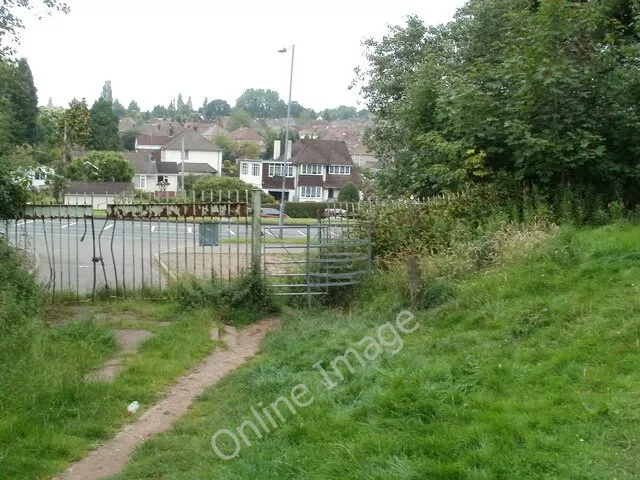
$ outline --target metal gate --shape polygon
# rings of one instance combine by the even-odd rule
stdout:
[[[321,223],[310,225],[264,226],[262,258],[264,274],[269,280],[276,296],[306,297],[307,305],[311,305],[313,297],[327,295],[334,289],[358,285],[372,270],[371,229],[370,223],[346,221]]]

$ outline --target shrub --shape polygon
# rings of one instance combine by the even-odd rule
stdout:
[[[235,202],[237,198],[236,192],[239,191],[239,195],[240,201],[245,201],[245,191],[251,192],[254,187],[244,182],[238,178],[230,177],[221,177],[214,176],[210,177],[201,177],[194,181],[191,190],[195,193],[195,197],[198,201],[203,195],[207,201],[213,198],[213,202],[218,202],[221,198],[223,202]],[[273,203],[275,199],[265,193],[261,193],[262,203]]]
[[[354,203],[360,201],[360,194],[356,186],[352,182],[348,182],[343,185],[339,192],[338,199],[339,203],[340,202]]]
[[[19,253],[7,243],[6,239],[0,237],[0,335],[11,333],[25,325],[31,320],[42,314],[44,297],[33,275],[27,272],[24,259],[20,257]]]

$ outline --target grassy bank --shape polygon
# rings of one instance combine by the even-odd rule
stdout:
[[[130,420],[125,407],[136,399],[146,408],[160,397],[164,388],[173,383],[178,376],[199,363],[214,347],[209,333],[217,318],[213,312],[202,310],[185,314],[170,304],[142,302],[138,301],[96,305],[77,308],[54,306],[47,314],[50,324],[35,319],[18,331],[0,338],[0,473],[2,479],[47,478],[64,469],[68,463],[83,456],[88,450],[114,435],[121,425]],[[123,360],[124,368],[113,383],[85,380],[85,375],[116,353],[115,328],[120,329],[146,329],[156,335],[143,343],[138,353],[125,356]]]
[[[424,261],[426,288],[414,311],[420,326],[414,333],[401,335],[402,344],[387,333],[382,355],[359,364],[352,355],[353,373],[339,363],[344,380],[330,390],[313,364],[321,360],[324,366],[351,347],[363,354],[362,338],[377,335],[376,330],[408,306],[404,270],[381,274],[370,283],[347,314],[328,311],[288,315],[281,331],[268,336],[262,356],[206,393],[191,412],[173,430],[145,443],[119,479],[251,478],[256,479],[348,478],[353,479],[509,479],[514,478],[633,479],[640,470],[639,410],[640,358],[638,315],[640,311],[640,227],[615,226],[589,231],[563,231],[553,239],[533,233],[514,234],[507,240],[472,245],[463,256],[454,252]],[[221,460],[212,449],[211,436],[221,428],[234,430],[247,420],[256,420],[249,408],[269,405],[280,397],[292,398],[292,388],[301,383],[307,386],[314,401],[305,408],[297,408],[295,415],[281,406],[284,418],[261,439],[249,428],[244,430],[252,445],[241,444],[239,455],[231,461]],[[232,452],[233,443],[221,441],[220,446]]]

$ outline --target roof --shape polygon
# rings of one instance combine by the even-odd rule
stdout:
[[[194,163],[184,162],[184,169],[185,173],[200,173],[213,174],[217,173],[216,169],[210,165],[206,163]]]
[[[175,136],[163,146],[163,150],[176,150],[181,151],[183,141],[184,139],[184,146],[185,150],[194,151],[208,151],[215,152],[222,151],[222,149],[207,139],[197,132],[191,129],[188,129]]]
[[[304,139],[293,145],[292,150],[291,160],[294,165],[308,164],[331,165],[353,165],[353,161],[347,147],[346,143],[342,141],[336,141],[312,139]],[[281,155],[278,160],[282,162],[285,156]]]
[[[229,133],[223,128],[217,125],[214,125],[201,132],[202,135],[206,137],[214,137],[220,135],[228,135]]]
[[[134,188],[132,183],[128,182],[71,182],[66,190],[66,194],[92,194],[96,195],[115,194],[120,194],[126,192],[133,192]]]
[[[163,146],[169,141],[170,137],[166,136],[148,136],[142,135],[136,137],[137,144],[138,146],[142,145],[146,145]]]
[[[234,139],[241,141],[262,141],[263,139],[255,130],[246,127],[242,127],[232,132],[230,136]]]
[[[152,175],[157,174],[178,174],[178,167],[176,162],[161,162],[153,160],[153,156],[148,153],[142,152],[127,152],[123,154],[126,160],[131,164],[134,169],[134,173],[140,175],[148,174]]]
[[[132,165],[135,174],[156,174],[157,172],[156,162],[150,159],[150,154],[143,152],[126,152],[122,154],[128,162]]]

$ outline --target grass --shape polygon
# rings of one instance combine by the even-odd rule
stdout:
[[[180,375],[200,362],[215,347],[208,334],[217,317],[212,312],[200,310],[189,314],[179,313],[171,304],[130,301],[82,307],[79,316],[69,306],[53,305],[47,309],[48,327],[35,323],[15,334],[0,339],[0,466],[0,478],[7,479],[47,478],[64,469],[71,461],[81,458],[87,451],[111,437],[129,418],[125,409],[131,401],[137,400],[145,407],[158,400],[164,389]],[[114,328],[144,328],[157,334],[142,345],[138,353],[124,358],[125,368],[113,383],[87,381],[83,378],[91,369],[99,367],[116,352]],[[158,321],[175,322],[168,326],[159,326]],[[54,322],[70,319],[74,321],[61,325]]]
[[[402,336],[402,349],[394,356],[388,352],[401,344],[388,336],[384,353],[349,372],[343,367],[344,380],[334,389],[328,389],[313,364],[321,360],[325,365],[349,348],[359,349],[358,342],[408,307],[402,270],[376,276],[346,313],[329,310],[288,314],[281,330],[270,335],[264,345],[262,355],[206,392],[191,411],[172,430],[145,443],[118,479],[342,479],[627,479],[637,478],[640,467],[640,330],[637,319],[640,312],[640,227],[615,226],[592,231],[564,231],[549,242],[537,242],[530,252],[511,253],[501,267],[478,268],[477,261],[465,269],[425,267],[428,272],[422,310],[414,310],[421,327],[414,333]],[[292,414],[284,407],[284,421],[261,439],[245,428],[252,446],[243,445],[237,458],[229,461],[220,460],[211,447],[211,436],[221,428],[234,429],[253,417],[250,408],[270,404],[280,397],[290,398],[293,386],[305,384],[313,397],[311,405]],[[484,246],[479,259],[490,258]]]

